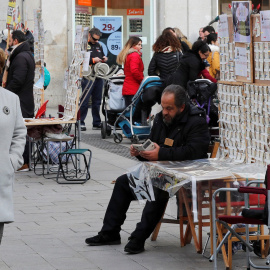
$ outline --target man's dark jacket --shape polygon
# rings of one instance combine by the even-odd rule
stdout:
[[[7,79],[6,88],[19,96],[22,113],[24,118],[30,118],[34,116],[34,100],[33,89],[34,81],[35,63],[34,58],[30,50],[30,46],[29,46],[28,42],[23,42],[17,47],[13,50],[10,56],[10,66],[9,66]]]
[[[160,161],[164,160],[171,161],[178,161],[199,159],[207,157],[207,152],[209,144],[210,138],[207,124],[205,118],[205,113],[203,109],[194,106],[187,103],[184,111],[178,116],[174,120],[172,125],[168,127],[163,121],[162,112],[158,113],[155,118],[154,122],[149,138],[152,141],[157,143],[160,147],[158,159]],[[169,146],[164,144],[166,138],[173,139],[173,145]],[[139,157],[137,157],[141,160],[146,160]]]
[[[94,43],[88,42],[88,44],[87,51],[91,51],[89,64],[92,65],[96,63],[93,62],[93,58],[98,57],[102,60],[105,55],[103,51],[102,45],[101,44],[97,42],[93,44]]]

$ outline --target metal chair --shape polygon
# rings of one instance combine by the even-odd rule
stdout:
[[[217,254],[221,249],[228,237],[232,235],[236,237],[246,248],[247,265],[247,269],[249,270],[251,266],[257,269],[270,269],[270,254],[267,258],[266,263],[267,266],[263,266],[257,265],[252,262],[250,258],[250,252],[253,251],[253,247],[249,243],[249,225],[267,225],[270,234],[270,217],[269,213],[270,205],[270,164],[267,168],[266,178],[265,182],[266,188],[256,187],[250,187],[248,186],[236,188],[221,188],[215,191],[212,198],[212,214],[213,218],[212,222],[213,230],[213,235],[216,235],[217,231],[217,224],[222,224],[228,231],[217,247],[217,239],[213,238],[213,254],[209,261],[214,261],[214,270],[217,270]],[[258,194],[262,195],[267,196],[267,204],[265,207],[263,212],[261,208],[253,209],[253,211],[257,212],[257,217],[250,217],[244,216],[244,211],[242,216],[236,216],[224,215],[216,217],[216,196],[222,191],[237,191],[240,193],[245,193],[245,200],[246,204],[245,207],[248,208],[248,194]],[[246,233],[245,238],[238,234],[235,229],[237,224],[245,224],[246,229]],[[250,185],[254,183],[260,183],[263,181],[252,181],[247,184]],[[269,235],[265,236],[262,236],[261,239],[270,239]]]
[[[65,152],[59,153],[58,158],[59,156],[59,164],[57,176],[57,183],[62,184],[82,184],[89,180],[91,178],[90,173],[90,166],[92,155],[92,154],[91,150],[87,149],[69,149],[69,150]],[[81,168],[80,156],[83,157],[84,164],[84,168]],[[64,179],[64,181],[60,181],[59,179],[60,175],[62,175]],[[64,163],[63,160],[64,155],[66,157],[66,161]],[[71,169],[70,166],[74,166]],[[88,152],[88,156],[87,158],[87,154]]]

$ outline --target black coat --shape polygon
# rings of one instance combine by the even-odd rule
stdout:
[[[180,61],[180,65],[177,71],[175,72],[171,83],[183,86],[186,90],[187,88],[187,82],[189,81],[193,81],[197,79],[199,74],[205,67],[199,55],[192,52],[192,51],[188,51],[190,52],[185,53],[181,59]]]
[[[24,118],[30,118],[34,116],[34,100],[33,89],[34,81],[35,63],[34,58],[30,50],[30,46],[29,46],[28,42],[24,42],[17,47],[16,47],[10,56],[10,65],[8,71],[8,75],[7,79],[6,88],[19,96],[22,113]]]
[[[154,53],[154,54],[149,64],[148,71],[148,75],[151,76],[158,76],[162,79],[164,79],[175,71],[178,63],[179,62],[182,55],[181,51],[180,53],[179,51],[178,56],[176,52],[172,52],[168,53],[158,52],[159,53]]]
[[[188,45],[184,42],[180,41],[182,46],[182,52],[178,52],[178,56],[176,52],[165,53],[161,52],[154,53],[154,54],[149,64],[148,71],[148,75],[151,76],[158,76],[162,79],[165,79],[176,70],[178,62],[179,62],[182,57],[183,53],[187,52],[189,49]]]
[[[205,118],[205,113],[203,109],[194,106],[187,103],[185,108],[183,112],[176,118],[173,124],[169,127],[165,125],[163,121],[162,112],[158,113],[155,118],[154,122],[149,138],[152,141],[158,144],[160,147],[158,159],[160,161],[179,161],[199,159],[207,157],[207,152],[210,140],[208,128]],[[173,145],[169,146],[164,144],[166,138],[173,139]],[[146,160],[139,157],[137,158],[140,160]]]

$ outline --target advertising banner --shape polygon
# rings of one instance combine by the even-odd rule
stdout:
[[[16,4],[16,0],[9,0],[7,14],[6,28],[9,29],[13,29],[13,23],[15,22],[15,18],[12,17],[15,17],[16,11],[15,13]]]
[[[108,62],[107,62],[109,66],[116,64],[116,60],[117,56],[122,49],[123,43],[123,27],[122,29],[123,21],[123,17],[121,16],[93,16],[93,21],[92,25],[100,30],[102,34],[102,36],[99,41],[103,48],[104,53],[108,58]]]
[[[251,39],[250,36],[250,13],[251,9],[250,2],[248,1],[233,1],[232,4],[233,27],[234,29],[234,41],[237,42],[245,43],[249,43]]]

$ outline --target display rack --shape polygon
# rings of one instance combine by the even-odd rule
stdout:
[[[35,113],[37,112],[40,107],[44,102],[44,28],[42,20],[42,14],[41,10],[36,9],[35,11],[34,9],[34,56],[36,68],[35,69],[34,97],[35,109]]]

